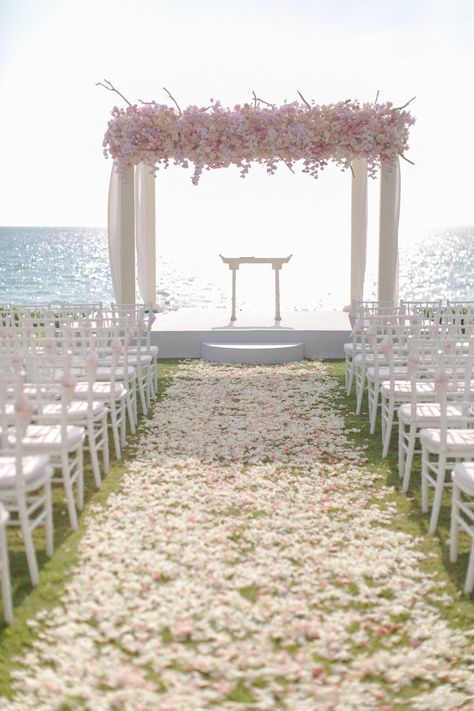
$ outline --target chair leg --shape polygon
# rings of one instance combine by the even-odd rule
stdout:
[[[430,521],[429,532],[430,534],[434,534],[436,530],[439,518],[441,507],[445,476],[445,467],[444,463],[438,462],[438,472],[435,489],[435,493],[431,515]]]
[[[31,581],[34,586],[39,585],[39,572],[35,550],[33,542],[32,533],[30,526],[30,523],[26,508],[26,502],[23,500],[18,502],[19,503],[18,510],[20,525],[24,542],[27,560]]]
[[[128,393],[127,398],[127,406],[126,406],[128,417],[130,429],[133,436],[136,432],[136,424],[134,408],[132,398]]]
[[[53,516],[52,507],[52,500],[51,483],[49,480],[45,485],[44,490],[46,511],[45,526],[46,552],[49,557],[53,556],[54,548]]]
[[[117,409],[118,405],[116,400],[112,399],[109,404],[110,410],[113,437],[115,453],[116,458],[120,460],[122,458],[121,454],[120,437],[119,427],[117,413]]]
[[[405,425],[399,421],[398,450],[398,470],[399,478],[403,478],[405,467],[405,458],[406,436],[406,432]]]
[[[379,395],[379,383],[374,381],[372,392],[372,397],[370,417],[370,434],[374,434],[376,425]]]
[[[83,443],[81,443],[77,451],[77,465],[76,494],[76,503],[78,510],[82,510],[84,505],[84,479],[83,456]]]
[[[356,390],[357,394],[356,403],[356,415],[361,413],[364,391],[365,381],[365,371],[363,370],[358,378],[356,378]]]
[[[452,497],[451,519],[450,530],[450,561],[454,563],[457,561],[458,553],[458,544],[459,524],[458,520],[459,512],[459,506],[460,492],[455,482],[453,482]]]
[[[126,401],[125,399],[120,402],[120,436],[121,446],[123,449],[126,445]]]
[[[411,476],[411,472],[413,464],[413,459],[416,440],[416,433],[417,429],[415,424],[411,423],[408,435],[408,441],[404,469],[402,489],[403,493],[407,491],[409,486]]]
[[[142,373],[137,373],[138,381],[138,387],[139,391],[141,408],[144,415],[147,415],[147,407],[145,390]]]
[[[351,393],[353,385],[354,375],[354,361],[352,358],[350,362],[349,371],[347,385],[347,395],[349,396]]]
[[[108,431],[107,410],[103,416],[102,420],[103,442],[103,459],[104,473],[107,474],[110,470],[110,461],[109,446]]]
[[[464,591],[467,593],[471,593],[474,588],[474,538],[473,538],[469,560],[467,573],[465,583]]]
[[[93,421],[89,418],[87,426],[89,449],[92,465],[96,488],[100,488],[102,482],[98,458],[96,443],[96,435]]]
[[[387,457],[390,444],[392,428],[393,427],[394,405],[393,399],[388,402],[388,412],[386,421],[384,438],[383,443],[382,457],[384,458]]]
[[[2,592],[3,610],[4,619],[9,624],[13,622],[13,614],[11,590],[11,584],[7,543],[4,528],[0,533],[0,567]]]
[[[76,506],[73,489],[73,485],[70,474],[68,453],[63,451],[61,454],[61,458],[62,474],[64,486],[69,517],[71,527],[74,531],[78,529],[78,522]]]
[[[429,484],[427,476],[428,476],[428,465],[427,458],[429,457],[429,453],[422,448],[422,462],[421,481],[421,485],[422,513],[428,513],[429,509]]]
[[[146,367],[145,390],[147,408],[148,410],[151,406],[151,394],[152,390],[151,381],[151,366],[150,364]]]

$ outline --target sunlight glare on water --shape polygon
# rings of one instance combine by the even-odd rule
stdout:
[[[112,293],[106,231],[100,228],[86,228],[2,227],[0,231],[0,303],[15,303],[111,301]],[[400,296],[407,299],[439,298],[474,299],[474,228],[459,228],[434,232],[402,248],[400,255]],[[222,263],[218,255],[208,254],[200,262],[174,254],[159,254],[157,270],[158,288],[158,302],[170,299],[173,308],[186,307],[211,308],[229,306],[231,277],[227,266]],[[333,264],[325,265],[323,256],[317,264],[300,251],[283,269],[281,275],[282,309],[341,309],[348,301],[349,274],[347,268],[335,268]],[[273,273],[270,265],[243,265],[238,273],[237,292],[239,307],[273,309],[274,289]],[[371,258],[367,267],[366,298],[373,298],[376,292],[376,259]]]

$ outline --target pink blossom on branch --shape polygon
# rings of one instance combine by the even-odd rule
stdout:
[[[370,176],[374,176],[383,162],[391,163],[399,155],[403,156],[408,149],[409,127],[416,121],[410,112],[393,106],[390,102],[383,104],[360,103],[351,101],[312,107],[296,102],[275,107],[246,104],[229,109],[216,102],[208,109],[191,105],[180,113],[175,108],[155,102],[141,106],[133,105],[124,109],[114,107],[104,139],[104,155],[116,161],[120,171],[143,162],[156,171],[161,167],[168,167],[170,161],[187,168],[190,162],[194,164],[193,183],[197,184],[203,169],[221,168],[236,164],[244,178],[253,162],[264,164],[269,174],[274,174],[279,162],[285,162],[290,169],[297,161],[303,161],[303,171],[316,178],[330,160],[343,169],[349,168],[354,158],[367,158]]]

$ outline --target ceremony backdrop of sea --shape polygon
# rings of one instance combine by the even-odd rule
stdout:
[[[109,302],[113,299],[109,263],[106,231],[101,228],[75,227],[0,227],[0,304],[66,302],[80,303],[94,301]],[[448,298],[462,300],[474,300],[474,226],[434,231],[404,246],[400,253],[400,297],[407,299],[425,299]],[[230,299],[230,274],[218,257],[200,264],[190,258],[189,250],[183,244],[183,258],[170,258],[159,252],[157,266],[158,302],[170,301],[171,308],[191,307],[202,308],[227,307]],[[348,303],[349,277],[348,269],[332,270],[330,274],[315,278],[311,265],[304,255],[295,255],[282,272],[282,310],[325,310],[340,309]],[[253,268],[239,274],[238,289],[238,305],[244,308],[265,308],[272,304],[273,294],[271,269],[255,272]],[[365,298],[376,298],[376,257],[368,262]]]

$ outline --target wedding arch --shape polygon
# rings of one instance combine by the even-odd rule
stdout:
[[[400,204],[400,177],[399,156],[407,160],[409,127],[416,121],[406,108],[410,102],[398,107],[389,102],[361,104],[351,100],[318,106],[298,92],[301,100],[276,106],[253,95],[253,101],[230,109],[213,100],[208,107],[190,106],[182,110],[172,95],[166,90],[174,106],[151,102],[130,103],[107,79],[102,86],[119,94],[128,105],[124,108],[114,107],[104,139],[104,155],[113,159],[109,191],[108,220],[109,250],[115,299],[120,303],[134,303],[136,280],[144,303],[156,303],[155,204],[155,178],[157,171],[172,163],[185,167],[194,166],[192,182],[198,184],[203,170],[237,166],[244,178],[254,162],[263,164],[270,175],[283,163],[292,171],[299,162],[303,172],[315,178],[330,161],[349,171],[352,177],[351,208],[351,301],[362,301],[366,263],[367,227],[367,181],[380,173],[380,199],[378,297],[381,301],[395,300],[398,295],[398,228]]]

